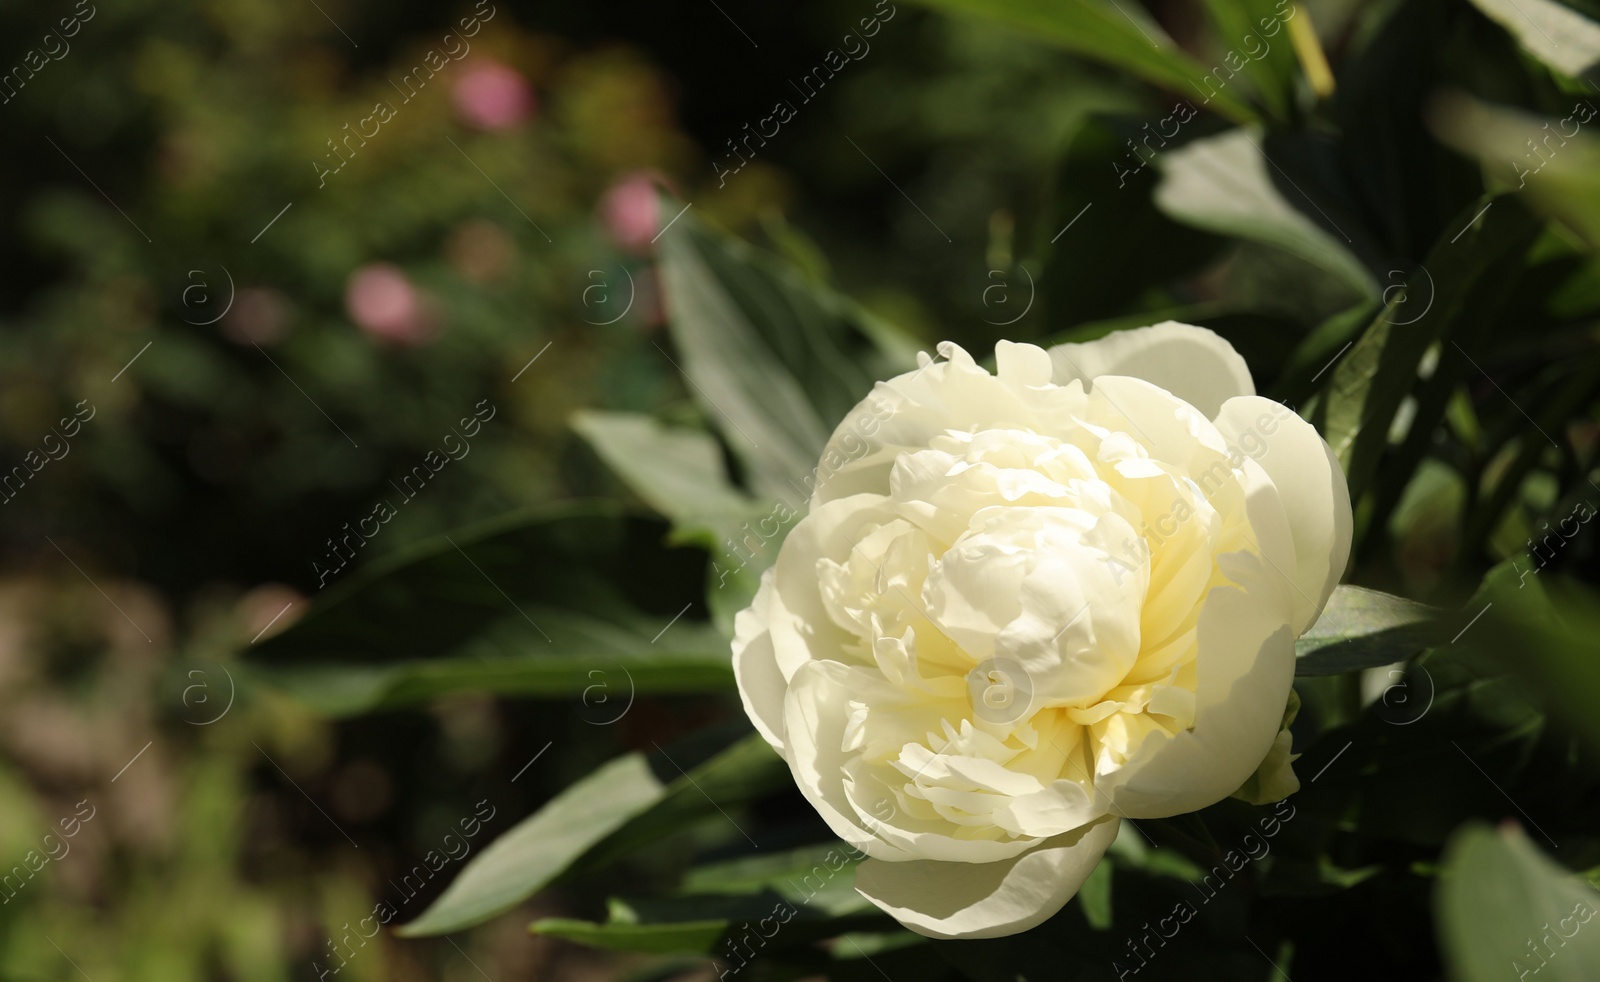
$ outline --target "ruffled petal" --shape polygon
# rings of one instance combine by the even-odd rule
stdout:
[[[926,449],[932,439],[952,429],[985,428],[1001,421],[1041,433],[1067,432],[1084,400],[1082,386],[1054,387],[1045,371],[1047,355],[1035,346],[1003,342],[997,346],[997,374],[990,374],[959,346],[945,341],[938,348],[945,361],[936,361],[924,353],[918,369],[877,384],[872,392],[848,414],[831,435],[812,483],[813,505],[864,492],[882,493],[889,488],[889,472],[902,452]]]
[[[845,660],[847,651],[861,646],[861,641],[834,622],[818,587],[818,561],[846,562],[861,539],[877,524],[890,521],[895,517],[878,506],[886,500],[883,496],[863,494],[814,506],[785,539],[773,571],[773,587],[769,598],[768,621],[773,641],[775,662],[783,677],[789,680],[802,665],[815,658]]]

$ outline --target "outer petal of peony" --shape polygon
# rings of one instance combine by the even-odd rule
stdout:
[[[848,695],[850,667],[837,662],[817,661],[805,663],[793,676],[785,701],[785,723],[787,734],[787,756],[792,774],[801,791],[837,836],[870,856],[900,861],[914,857],[870,832],[866,821],[851,801],[843,747],[849,719]]]
[[[1273,401],[1252,395],[1228,399],[1215,419],[1218,428],[1230,442],[1249,453],[1253,447],[1263,448],[1252,454],[1278,490],[1294,540],[1295,564],[1291,571],[1296,585],[1293,631],[1297,637],[1315,622],[1343,573],[1350,553],[1353,521],[1348,486],[1338,460],[1312,425]]]
[[[1251,777],[1274,744],[1293,679],[1295,663],[1294,638],[1287,623],[1290,587],[1280,573],[1251,554],[1237,553],[1224,557],[1224,569],[1235,584],[1216,587],[1208,596],[1199,620],[1195,722],[1192,728],[1168,738],[1155,733],[1148,737],[1119,769],[1101,779],[1100,788],[1111,796],[1117,814],[1133,818],[1167,817],[1201,809],[1228,797]]]
[[[1228,343],[1209,329],[1168,321],[1156,325],[1111,333],[1093,342],[1060,344],[1048,350],[1054,366],[1054,382],[1064,385],[1075,378],[1091,385],[1100,376],[1130,376],[1154,383],[1194,406],[1209,418],[1214,418],[1226,399],[1256,393],[1247,363]]]
[[[1117,835],[1119,820],[1109,816],[1088,825],[1051,838],[1021,856],[1001,862],[980,864],[929,861],[889,862],[868,859],[856,869],[856,890],[909,928],[925,936],[944,939],[1001,937],[1027,930],[1052,917],[1078,891]]]
[[[770,610],[775,570],[769,569],[762,574],[759,588],[750,607],[735,615],[735,634],[732,644],[732,663],[737,687],[746,713],[758,731],[780,755],[784,755],[783,724],[783,701],[787,683],[777,664],[774,644],[770,627]]]

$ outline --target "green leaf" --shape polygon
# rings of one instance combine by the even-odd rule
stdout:
[[[1587,926],[1600,908],[1600,892],[1549,859],[1515,826],[1502,826],[1498,831],[1480,823],[1470,823],[1457,832],[1448,843],[1436,892],[1436,924],[1443,956],[1454,982],[1497,982],[1538,977],[1539,982],[1593,982],[1600,974],[1600,925]]]
[[[733,486],[724,467],[721,450],[713,435],[684,427],[669,427],[644,414],[582,410],[573,415],[572,426],[641,499],[681,528],[721,529],[731,517],[741,521],[761,509],[754,500]]]
[[[1457,95],[1440,100],[1433,122],[1441,141],[1476,159],[1491,186],[1512,190],[1542,213],[1560,221],[1583,238],[1591,249],[1600,243],[1600,140],[1580,129],[1584,122],[1593,120],[1597,105],[1589,98],[1576,98],[1566,115],[1553,118]]]
[[[685,874],[681,887],[682,895],[721,894],[726,895],[771,893],[789,902],[834,916],[876,911],[875,907],[853,888],[854,871],[862,856],[844,844],[817,845],[771,855],[761,854],[693,868]]]
[[[1362,303],[1330,316],[1320,323],[1296,345],[1286,362],[1271,394],[1290,405],[1302,403],[1314,391],[1319,371],[1331,365],[1347,345],[1358,339],[1371,322],[1371,308],[1369,303]]]
[[[699,549],[665,547],[666,525],[609,504],[582,503],[518,513],[415,546],[358,571],[317,599],[310,613],[284,633],[250,649],[247,665],[255,679],[285,689],[319,710],[339,715],[410,705],[448,692],[485,691],[532,696],[577,696],[599,684],[620,701],[623,692],[672,692],[731,689],[732,679],[725,639],[705,621],[688,612],[702,600],[708,562]]]
[[[755,491],[772,498],[810,495],[802,485],[815,470],[825,442],[836,424],[873,388],[877,361],[854,321],[851,305],[774,258],[733,239],[714,234],[686,214],[661,238],[661,256],[671,331],[691,393],[746,466]]]
[[[425,936],[451,932],[489,919],[521,903],[565,873],[593,869],[692,822],[714,815],[732,822],[725,810],[787,782],[788,769],[758,734],[751,734],[697,765],[683,748],[670,755],[664,750],[653,762],[636,752],[617,759],[562,792],[534,814],[517,824],[472,860],[439,898],[417,919],[400,930],[403,936]],[[679,763],[691,764],[686,772]]]
[[[601,924],[565,919],[544,919],[529,926],[532,933],[562,937],[606,949],[678,954],[714,954],[724,958],[729,952],[767,954],[860,929],[883,929],[893,924],[888,917],[848,886],[854,878],[848,870],[841,877],[855,900],[847,913],[833,912],[802,898],[797,900],[769,891],[759,893],[681,895],[638,900],[610,899],[607,922]],[[730,940],[726,948],[719,951],[717,943],[725,934]]]
[[[503,834],[468,864],[439,898],[417,919],[399,930],[401,936],[425,936],[448,932],[480,923],[519,904],[554,879],[583,853],[628,821],[662,800],[668,788],[650,768],[644,756],[636,753],[615,759],[561,793],[533,815]]]
[[[1319,620],[1296,642],[1296,676],[1333,675],[1400,662],[1443,640],[1437,609],[1399,597],[1351,585],[1340,585],[1335,589]]]
[[[710,817],[730,828],[730,839],[749,843],[749,835],[727,813],[728,807],[792,787],[792,777],[787,765],[758,734],[751,733],[699,763],[693,752],[675,748],[670,759],[663,750],[660,772],[675,776],[666,794],[646,813],[629,822],[586,858],[585,866],[602,864],[629,854],[678,829]],[[719,729],[699,736],[700,745],[717,738]],[[697,742],[693,738],[682,743],[692,746]]]
[[[1287,251],[1327,271],[1361,297],[1376,298],[1379,291],[1373,277],[1350,250],[1350,241],[1343,231],[1328,232],[1308,215],[1313,213],[1332,226],[1305,188],[1317,189],[1304,174],[1297,183],[1283,174],[1262,149],[1262,137],[1242,128],[1194,141],[1157,158],[1163,175],[1154,200],[1165,213],[1178,220],[1206,230],[1270,244]],[[1290,185],[1281,191],[1277,182],[1281,176]]]
[[[1592,589],[1548,568],[1547,563],[1571,539],[1588,532],[1584,527],[1596,514],[1596,501],[1590,500],[1557,519],[1554,515],[1547,524],[1551,530],[1537,539],[1538,558],[1524,554],[1498,565],[1485,576],[1480,596],[1486,614],[1467,641],[1493,654],[1499,664],[1528,684],[1541,700],[1585,741],[1592,752],[1600,752],[1600,719],[1594,711],[1594,699],[1600,689],[1600,603]]]
[[[1138,4],[1113,2],[1109,0],[918,0],[925,5],[939,9],[987,17],[1024,30],[1029,36],[1042,39],[1083,57],[1105,62],[1153,83],[1188,95],[1192,90],[1207,95],[1200,83],[1214,71],[1180,51]],[[1256,120],[1256,111],[1232,94],[1216,87],[1206,103],[1218,113],[1239,123]]]
[[[1365,490],[1384,450],[1394,415],[1417,384],[1417,368],[1429,345],[1447,338],[1473,286],[1490,277],[1515,277],[1521,264],[1501,262],[1507,256],[1520,257],[1537,234],[1539,222],[1513,199],[1501,198],[1464,210],[1453,225],[1458,231],[1440,239],[1404,290],[1391,288],[1381,309],[1356,342],[1337,358],[1322,376],[1326,388],[1312,418],[1343,465],[1353,501]],[[1420,313],[1414,313],[1417,303],[1426,303]]]
[[[1282,30],[1283,38],[1275,42],[1261,39],[1262,25],[1280,17],[1282,9],[1276,0],[1205,0],[1205,8],[1219,39],[1230,45],[1241,45],[1246,38],[1254,38],[1263,53],[1245,58],[1244,71],[1251,85],[1274,116],[1281,119],[1288,116],[1293,106],[1295,83],[1298,73],[1298,62],[1286,30]]]
[[[754,598],[761,573],[775,561],[783,536],[801,512],[797,505],[760,501],[731,486],[727,478],[719,445],[710,434],[684,427],[668,427],[643,414],[584,411],[575,414],[573,425],[638,496],[674,522],[674,541],[702,543],[713,555],[707,578],[707,602],[715,628],[726,638],[732,638],[734,616]]]
[[[1105,862],[1096,865],[1077,893],[1076,899],[1088,923],[1096,931],[1107,931],[1113,923],[1112,896],[1113,864]]]
[[[572,941],[592,947],[611,950],[660,954],[703,954],[713,951],[717,942],[728,928],[729,922],[724,919],[670,923],[610,923],[600,924],[568,918],[546,918],[533,923],[529,929],[534,934]]]
[[[1528,53],[1550,67],[1568,76],[1580,77],[1600,62],[1600,25],[1568,6],[1549,0],[1471,0],[1477,8],[1511,34]]]

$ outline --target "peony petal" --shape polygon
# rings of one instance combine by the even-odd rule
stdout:
[[[778,667],[770,625],[770,603],[773,590],[774,570],[770,568],[762,574],[758,590],[750,606],[737,614],[734,622],[735,634],[732,644],[732,664],[741,701],[748,716],[758,731],[780,755],[784,755],[783,726],[783,703],[787,682]]]
[[[1313,426],[1279,403],[1260,397],[1246,396],[1227,400],[1215,422],[1231,446],[1256,460],[1277,488],[1290,528],[1294,546],[1295,612],[1292,627],[1297,637],[1316,621],[1343,572],[1351,550],[1352,514],[1347,483],[1339,463]]]
[[[947,360],[940,362],[926,357],[918,369],[881,383],[843,419],[830,438],[811,484],[813,505],[860,493],[884,493],[889,489],[888,474],[901,452],[927,449],[932,439],[952,429],[985,428],[1001,423],[1045,433],[1067,432],[1084,401],[1082,386],[1064,387],[1049,385],[1043,371],[1045,353],[1032,346],[1006,343],[1003,351],[996,347],[1004,377],[990,374],[959,346],[943,341],[938,350]]]
[[[786,758],[799,789],[837,836],[875,858],[897,862],[923,857],[958,863],[998,862],[1019,855],[1040,842],[1041,838],[955,838],[944,821],[925,821],[902,811],[895,803],[894,785],[904,785],[905,777],[885,764],[873,764],[851,749],[852,728],[858,725],[856,707],[863,703],[894,719],[907,733],[937,727],[954,706],[924,700],[891,686],[871,669],[856,668],[837,661],[809,661],[793,675],[785,699]],[[955,763],[949,756],[935,755],[944,766]],[[893,773],[892,784],[883,779]]]
[[[873,525],[894,520],[895,516],[878,507],[885,499],[875,495],[858,495],[817,506],[793,528],[785,539],[773,571],[773,587],[769,600],[768,621],[772,636],[775,662],[786,680],[811,659],[848,659],[847,649],[862,647],[859,639],[833,623],[818,587],[817,560],[824,559],[844,563],[861,538],[870,532]],[[866,663],[868,652],[862,651],[862,662]]]
[[[942,939],[1002,937],[1035,927],[1058,912],[1083,884],[1118,833],[1119,821],[1108,817],[1047,840],[1024,855],[1000,862],[980,864],[927,861],[885,862],[870,858],[857,868],[855,886],[861,894],[916,933]]]
[[[1048,353],[1035,345],[1002,340],[996,343],[996,376],[1016,384],[1027,386],[1043,386],[1052,383],[1053,364]]]
[[[1251,777],[1276,741],[1293,678],[1296,656],[1288,622],[1292,591],[1283,576],[1260,558],[1247,552],[1221,556],[1224,571],[1236,585],[1217,586],[1206,597],[1197,630],[1197,702],[1193,727],[1170,737],[1158,731],[1147,735],[1121,767],[1099,777],[1098,787],[1110,795],[1115,813],[1130,818],[1159,818],[1195,811],[1228,797]]]
[[[898,860],[909,858],[906,853],[869,832],[849,797],[845,767],[853,755],[843,749],[851,715],[849,703],[853,687],[859,689],[862,672],[835,661],[813,661],[805,663],[792,677],[785,699],[784,718],[788,761],[794,778],[802,793],[837,836],[871,856]]]
[[[1096,380],[1088,401],[1091,423],[1125,433],[1129,440],[1111,439],[1101,448],[1102,457],[1138,448],[1151,458],[1198,473],[1219,454],[1226,454],[1226,442],[1207,414],[1154,383],[1131,376],[1103,376]]]
[[[1228,342],[1208,329],[1169,321],[1154,325],[1111,333],[1095,341],[1057,345],[1048,350],[1055,367],[1055,383],[1063,385],[1076,378],[1092,385],[1094,378],[1106,375],[1129,376],[1149,381],[1196,407],[1209,418],[1214,418],[1225,401],[1239,395],[1254,395],[1255,389],[1247,364]]]

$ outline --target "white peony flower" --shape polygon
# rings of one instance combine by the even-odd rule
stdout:
[[[1348,491],[1339,464],[1313,427],[1279,404],[1257,396],[1243,358],[1211,331],[1171,322],[1050,349],[1001,341],[993,376],[953,343],[939,346],[945,360],[877,385],[873,405],[893,404],[871,451],[851,458],[819,486],[752,603],[737,619],[732,659],[745,708],[756,727],[787,761],[802,792],[836,833],[870,857],[857,870],[856,889],[908,927],[933,938],[995,937],[1026,930],[1053,915],[1076,892],[1116,835],[1120,818],[1164,817],[1203,808],[1239,790],[1275,748],[1294,673],[1294,640],[1316,619],[1345,566],[1352,532]],[[1274,787],[1296,789],[1292,771]]]

